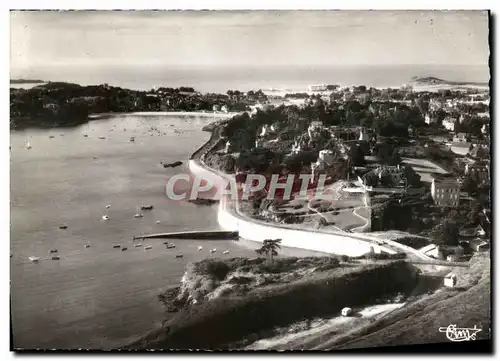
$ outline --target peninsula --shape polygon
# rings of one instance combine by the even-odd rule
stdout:
[[[37,79],[11,79],[10,82],[12,84],[37,84],[46,83],[46,81]]]
[[[267,97],[261,90],[244,92],[229,90],[226,94],[208,93],[203,94],[190,87],[169,88],[162,87],[148,91],[133,90],[110,86],[108,84],[84,86],[78,84],[61,82],[49,82],[29,89],[10,89],[10,129],[16,129],[30,127],[61,127],[78,125],[87,122],[91,114],[155,111],[205,111],[226,113],[236,111],[246,111],[259,102],[267,102]]]

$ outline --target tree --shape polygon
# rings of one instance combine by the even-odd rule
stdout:
[[[281,244],[281,239],[267,239],[263,241],[263,243],[262,247],[256,250],[256,253],[260,255],[265,254],[267,259],[272,263],[274,262],[274,261],[273,257],[278,255],[278,249],[281,249],[280,242]]]
[[[403,177],[405,181],[407,187],[419,187],[420,185],[421,176],[416,173],[411,166],[404,166],[403,169]]]
[[[378,179],[377,175],[372,172],[370,172],[365,175],[365,185],[367,186],[376,187],[378,184]]]
[[[350,148],[349,153],[350,161],[351,159],[351,164],[354,166],[363,166],[365,163],[364,155],[360,147],[356,145],[355,145]]]
[[[435,231],[433,237],[436,241],[436,243],[453,246],[457,245],[458,243],[459,227],[457,223],[449,220],[445,220]]]
[[[462,190],[468,193],[469,195],[473,195],[477,193],[478,187],[478,182],[473,175],[469,174],[465,179],[462,185]]]

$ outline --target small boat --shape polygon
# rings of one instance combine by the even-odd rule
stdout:
[[[83,134],[83,137],[88,137],[88,135],[87,134]]]
[[[27,141],[26,144],[25,148],[29,150],[29,149],[33,148],[32,147],[29,141]]]
[[[113,248],[121,248],[121,245],[113,245]]]
[[[135,137],[131,137],[130,140],[130,142],[134,142],[135,141]]]
[[[52,256],[52,258],[50,259],[55,260],[60,260],[60,257],[58,256]]]
[[[31,256],[30,255],[29,259],[31,262],[35,262],[35,263],[39,261],[40,259],[39,257]]]
[[[183,254],[178,254],[174,257],[179,258],[183,258]]]
[[[202,246],[198,246],[198,251],[204,250],[203,249],[203,247]]]
[[[51,139],[55,137],[52,135],[48,137]]]
[[[94,156],[93,159],[97,159],[97,156]]]
[[[223,250],[223,254],[226,254],[224,255],[229,254],[230,251],[228,250],[224,251]]]
[[[108,204],[108,205],[105,206],[105,209],[108,209],[112,206]]]
[[[152,246],[145,246],[144,248],[145,250],[149,250],[152,249]]]
[[[102,218],[102,220],[109,220],[109,217],[107,215],[103,215]]]
[[[13,253],[10,253],[10,257],[12,258],[13,257]]]
[[[89,244],[85,244],[84,248],[85,247],[86,248],[90,248],[90,245]]]
[[[105,137],[99,137],[99,139],[103,140],[107,138]]]
[[[53,249],[48,252],[50,253],[56,253],[59,251],[57,249]]]
[[[58,226],[60,227],[58,228],[63,230],[68,228],[68,226],[67,225]]]
[[[156,224],[160,224],[160,223],[159,219],[157,222],[156,220]]]
[[[143,205],[142,207],[141,205],[141,210],[151,210],[155,207],[152,205]]]
[[[123,251],[127,251],[128,248],[127,247],[123,247],[121,250]]]
[[[134,218],[141,218],[144,216],[140,213],[136,213],[134,216]]]
[[[140,243],[136,244],[133,246],[137,248],[139,247],[142,247],[142,244]]]
[[[210,252],[212,254],[216,252],[216,251],[215,247],[214,249],[211,249]]]

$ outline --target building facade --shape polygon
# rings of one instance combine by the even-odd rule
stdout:
[[[431,189],[431,194],[435,204],[439,206],[448,207],[456,207],[459,205],[460,193],[460,188],[459,184],[457,180],[452,178],[447,178],[443,179],[439,178],[434,178],[432,182]]]

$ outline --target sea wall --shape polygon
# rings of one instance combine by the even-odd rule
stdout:
[[[344,235],[333,233],[322,232],[311,230],[303,230],[288,228],[283,226],[267,224],[261,221],[250,219],[246,216],[238,214],[237,210],[235,209],[223,199],[219,203],[217,219],[220,226],[223,230],[232,231],[238,231],[240,237],[252,241],[261,242],[266,239],[282,239],[281,245],[285,246],[354,257],[360,256],[369,252],[373,251],[377,253],[383,252],[393,254],[398,253],[391,249],[374,244],[368,240],[364,240],[353,235]],[[194,175],[208,179],[212,179],[214,183],[223,182],[224,175],[217,171],[204,166],[197,160],[192,159],[189,162],[189,169]]]

